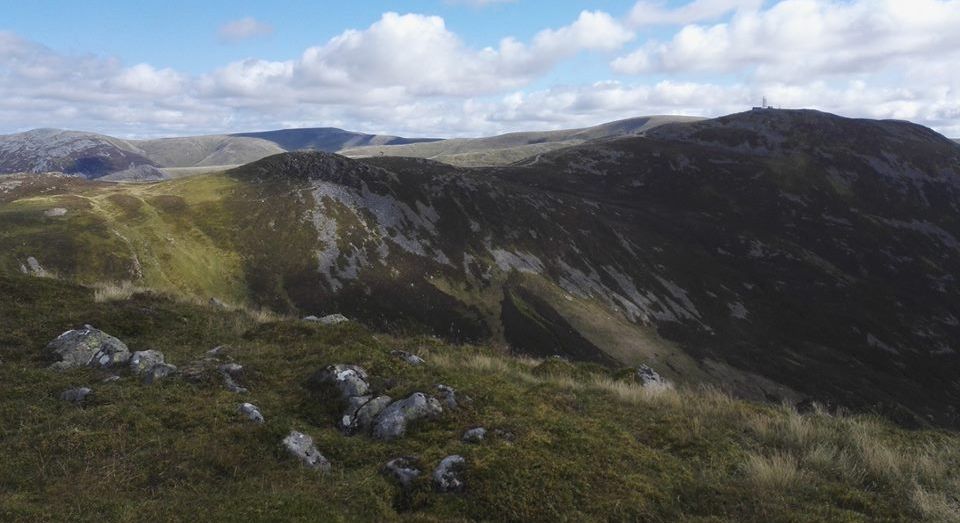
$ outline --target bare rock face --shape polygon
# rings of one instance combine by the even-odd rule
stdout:
[[[456,492],[461,492],[465,487],[465,483],[462,477],[462,474],[466,467],[466,461],[461,455],[452,455],[444,458],[433,472],[433,480],[436,490],[443,493]]]
[[[376,419],[373,429],[373,438],[389,441],[403,437],[409,425],[420,420],[434,418],[442,414],[443,410],[438,400],[421,392],[416,392],[405,399],[394,402],[384,409]]]
[[[302,318],[302,321],[313,322],[323,325],[334,325],[346,322],[350,322],[348,318],[341,314],[337,313],[319,317],[311,315]]]
[[[302,464],[310,468],[327,474],[331,468],[331,464],[317,449],[312,438],[307,435],[297,431],[291,431],[289,435],[283,440],[282,444],[289,453],[301,461]]]
[[[59,360],[50,367],[57,370],[89,366],[99,368],[111,368],[126,364],[130,358],[130,352],[126,345],[118,339],[88,325],[81,329],[72,330],[65,332],[48,344],[46,350]]]

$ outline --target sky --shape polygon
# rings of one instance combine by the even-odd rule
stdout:
[[[0,0],[0,134],[45,127],[80,129],[131,138],[223,133],[297,127],[331,126],[365,132],[428,137],[482,136],[514,131],[581,127],[629,117],[660,114],[715,116],[746,110],[766,99],[776,107],[818,109],[854,117],[907,119],[960,138],[960,0],[665,0],[616,1],[450,0],[328,2],[216,0],[106,1]]]

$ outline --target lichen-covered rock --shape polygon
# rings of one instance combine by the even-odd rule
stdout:
[[[163,363],[158,363],[142,374],[143,376],[143,383],[148,385],[156,383],[168,377],[176,372],[177,367],[171,364]]]
[[[377,397],[365,396],[357,396],[347,399],[348,406],[341,420],[341,430],[348,435],[363,432],[367,432],[373,425],[375,419],[393,400],[388,396],[382,395]]]
[[[92,394],[92,390],[87,387],[79,387],[66,390],[60,396],[61,399],[72,403],[82,403]]]
[[[442,414],[443,410],[438,400],[421,392],[417,392],[404,399],[393,402],[383,410],[374,422],[373,433],[373,438],[390,441],[402,437],[411,423],[423,419],[434,418]]]
[[[129,360],[129,366],[132,373],[139,375],[149,370],[154,366],[161,363],[165,363],[164,355],[160,351],[152,350],[147,350],[143,351],[137,351],[133,353]]]
[[[328,385],[333,386],[339,391],[341,398],[346,399],[353,397],[366,395],[369,390],[368,376],[365,370],[358,366],[342,364],[334,364],[326,367],[317,372],[312,376],[310,381],[315,385]]]
[[[109,376],[108,376],[102,380],[102,383],[110,383],[118,381],[121,379],[120,376],[116,375],[111,375]]]
[[[386,463],[382,470],[384,474],[398,482],[403,489],[409,489],[419,476],[421,472],[418,467],[417,458],[409,456],[404,456],[393,459]]]
[[[663,388],[672,387],[671,383],[660,375],[649,366],[641,364],[637,368],[635,375],[636,381],[644,387],[659,388]]]
[[[465,432],[462,437],[462,441],[469,443],[478,443],[482,442],[485,438],[487,432],[485,428],[481,427],[470,429]]]
[[[244,415],[249,419],[258,424],[262,424],[266,422],[263,416],[258,407],[251,403],[245,402],[240,405],[238,409],[240,413]]]
[[[433,472],[433,480],[436,490],[443,493],[454,492],[460,492],[465,488],[465,483],[462,474],[466,467],[466,461],[461,455],[452,455],[444,458]]]
[[[297,431],[291,431],[289,435],[285,437],[282,443],[286,450],[292,455],[299,459],[301,463],[310,468],[326,473],[330,471],[331,467],[330,463],[317,449],[312,438],[307,435]]]
[[[84,328],[67,331],[48,344],[46,349],[58,361],[50,366],[57,370],[89,366],[101,368],[109,368],[126,364],[130,357],[130,352],[126,345],[118,339],[103,332],[89,325],[85,325]]]
[[[417,366],[425,363],[425,360],[418,356],[409,352],[400,350],[391,350],[391,355],[401,358],[409,364],[415,366]]]

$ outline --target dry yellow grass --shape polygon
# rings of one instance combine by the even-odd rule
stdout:
[[[803,481],[805,474],[800,468],[797,459],[789,453],[781,452],[767,456],[756,454],[749,454],[744,463],[743,468],[747,481],[754,487],[760,490],[771,491],[785,491],[795,488]]]
[[[130,281],[122,281],[120,282],[101,282],[93,285],[95,290],[94,295],[95,302],[101,303],[111,301],[116,301],[128,299],[138,292],[144,292],[148,290],[137,286]]]

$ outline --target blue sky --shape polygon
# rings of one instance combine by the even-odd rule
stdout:
[[[78,128],[131,137],[227,132],[295,126],[332,125],[358,130],[409,135],[470,136],[518,130],[581,126],[646,114],[718,115],[750,108],[764,95],[780,106],[817,108],[853,116],[910,119],[960,137],[960,72],[960,0],[768,0],[620,1],[442,0],[395,2],[192,1],[36,1],[4,3],[0,29],[0,133],[43,127]]]

